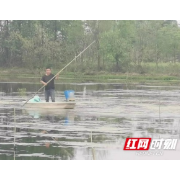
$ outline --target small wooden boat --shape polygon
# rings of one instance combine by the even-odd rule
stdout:
[[[38,108],[53,109],[72,109],[74,108],[76,104],[75,101],[61,102],[46,102],[42,101],[44,102],[28,102],[23,106],[26,108]],[[22,105],[26,102],[24,101],[25,102],[20,101],[22,102],[8,101],[0,101],[0,104],[5,105],[13,105],[18,104]]]
[[[76,103],[74,102],[29,102],[25,104],[24,107],[27,108],[46,108],[50,109],[48,108],[53,109],[72,109],[74,108]]]
[[[23,113],[27,113],[31,115],[37,115],[46,116],[47,114],[51,116],[51,115],[56,116],[56,115],[59,116],[66,116],[64,117],[68,116],[73,117],[76,115],[74,114],[75,112],[71,110],[73,109],[54,109],[50,108],[52,109],[46,108],[23,108],[22,111]]]

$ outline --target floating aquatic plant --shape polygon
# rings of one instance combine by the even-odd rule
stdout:
[[[26,94],[26,88],[18,88],[17,90],[20,96],[25,96]]]

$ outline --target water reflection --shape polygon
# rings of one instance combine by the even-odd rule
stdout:
[[[13,154],[15,159],[104,159],[108,159],[112,151],[117,149],[121,152],[123,147],[124,139],[127,137],[153,137],[157,138],[162,137],[173,137],[179,135],[179,123],[173,119],[156,120],[152,121],[138,119],[140,120],[111,117],[112,118],[104,117],[100,118],[90,116],[82,118],[81,116],[76,114],[72,111],[66,111],[55,114],[46,113],[43,111],[34,110],[36,111],[21,109],[17,109],[15,119],[13,109],[8,111],[10,113],[5,112],[1,113],[2,117],[0,127],[0,159],[13,159]],[[33,116],[38,114],[38,118]],[[174,126],[177,129],[173,129]]]
[[[36,119],[42,118],[46,120],[48,120],[52,122],[55,122],[57,120],[63,120],[65,125],[69,125],[67,124],[75,122],[74,121],[74,117],[75,115],[73,110],[65,109],[56,110],[50,109],[39,109],[25,108],[27,109],[22,109],[22,113],[25,114],[27,114]]]
[[[78,90],[76,96],[77,106],[73,110],[33,109],[25,109],[17,105],[12,105],[2,106],[0,103],[0,159],[95,159],[136,159],[135,154],[129,154],[123,151],[124,141],[126,137],[141,137],[164,138],[179,138],[180,134],[180,105],[179,100],[180,92],[178,87],[161,87],[161,93],[159,93],[159,87],[151,87],[137,86],[129,88],[117,84],[103,85],[87,85],[81,84],[76,86]],[[173,153],[161,158],[173,157],[177,159],[180,158],[174,151]],[[6,94],[7,100],[13,97]],[[178,154],[180,150],[179,146],[176,151]],[[67,89],[74,89],[75,85],[71,85],[74,86]],[[19,99],[17,94],[14,98]],[[59,93],[57,98],[61,99]],[[60,93],[63,94],[63,87]]]

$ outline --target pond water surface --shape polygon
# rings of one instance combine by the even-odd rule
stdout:
[[[161,155],[138,156],[135,151],[123,151],[124,144],[126,137],[140,137],[163,138],[180,138],[180,91],[178,86],[165,86],[135,85],[113,84],[98,84],[92,83],[72,84],[56,84],[56,101],[64,101],[65,99],[63,92],[66,90],[71,89],[75,91],[76,103],[75,109],[64,110],[60,109],[59,110],[27,109],[21,107],[20,102],[27,99],[42,86],[40,84],[10,83],[0,83],[0,159],[50,159],[64,160],[69,159],[76,160],[83,159],[87,160],[96,159],[100,160],[111,159],[180,159],[180,143],[177,144],[176,150],[164,150]],[[26,88],[25,96],[18,92],[18,88]],[[2,104],[6,100],[13,100],[17,104]],[[43,91],[38,94],[44,100]]]

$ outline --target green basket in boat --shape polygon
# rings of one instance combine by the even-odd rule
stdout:
[[[41,100],[39,96],[33,96],[35,97],[28,101],[31,102],[40,102]]]

